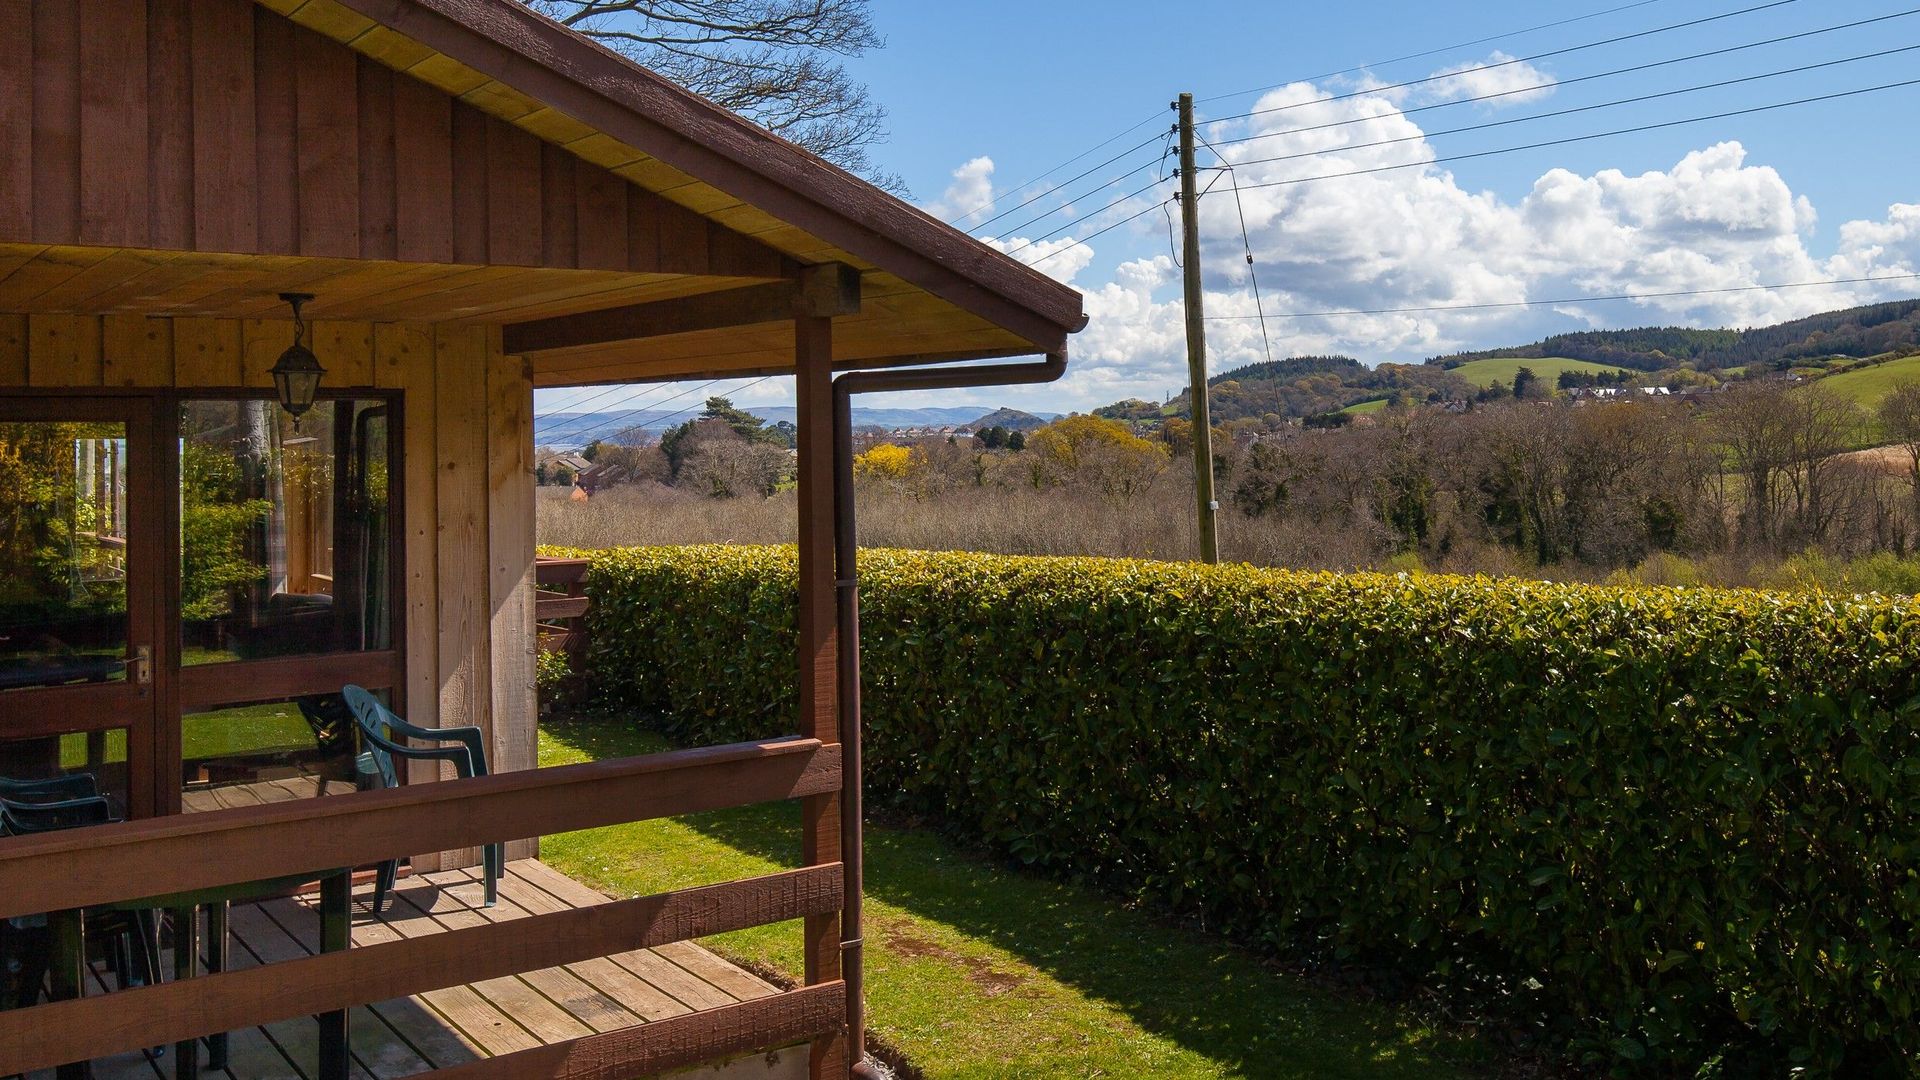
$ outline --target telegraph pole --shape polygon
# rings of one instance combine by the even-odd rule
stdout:
[[[1218,503],[1215,499],[1207,375],[1198,202],[1192,93],[1181,93],[1177,103],[1180,143],[1180,201],[1182,210],[1185,311],[1192,421],[1192,434],[1201,560],[1209,564],[1218,563],[1217,518]]]

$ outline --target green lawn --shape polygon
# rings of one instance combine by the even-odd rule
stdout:
[[[1340,411],[1354,415],[1365,415],[1380,411],[1386,407],[1389,399],[1379,398],[1353,404]]]
[[[1394,1009],[1324,992],[1210,936],[1174,928],[1097,893],[1005,870],[926,831],[868,826],[866,946],[871,1028],[931,1078],[1124,1077],[1454,1077],[1481,1072],[1492,1058],[1485,1046]],[[798,864],[799,820],[795,804],[781,804],[630,824],[542,839],[542,860],[612,893],[630,896],[772,872]],[[539,763],[544,766],[655,751],[665,745],[625,724],[597,719],[542,724]],[[744,963],[794,977],[802,969],[798,925],[789,923],[717,936],[705,944]]]
[[[268,704],[219,709],[211,712],[186,715],[183,719],[183,756],[190,760],[253,756],[281,751],[311,749],[317,744],[314,732],[294,702]]]
[[[1511,384],[1520,367],[1528,367],[1550,388],[1557,388],[1560,373],[1571,371],[1597,374],[1617,372],[1624,369],[1595,362],[1566,358],[1517,359],[1510,358],[1498,358],[1472,361],[1450,370],[1483,389],[1496,381]]]
[[[270,753],[314,748],[316,741],[313,731],[292,702],[225,709],[183,717],[183,757],[189,760],[255,756]],[[62,735],[60,745],[61,767],[66,770],[86,767],[88,760],[86,736],[82,734]],[[126,761],[126,730],[118,728],[105,731],[105,761],[114,762]]]
[[[1920,382],[1920,354],[1849,371],[1820,379],[1818,385],[1828,390],[1853,400],[1868,409],[1874,408],[1893,387],[1904,382]]]

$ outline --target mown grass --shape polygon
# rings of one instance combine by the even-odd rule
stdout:
[[[1497,381],[1510,385],[1521,366],[1528,368],[1548,387],[1556,387],[1560,374],[1569,371],[1595,374],[1616,372],[1624,370],[1613,365],[1568,358],[1538,358],[1533,359],[1495,358],[1472,361],[1449,370],[1483,389]]]
[[[1173,927],[1094,892],[1007,870],[926,830],[869,826],[866,833],[866,946],[871,1030],[930,1078],[1452,1077],[1478,1073],[1492,1058],[1485,1045],[1392,1007],[1327,992],[1206,934]],[[575,877],[618,895],[638,895],[771,872],[799,863],[798,807],[784,803],[544,837],[541,858]],[[540,764],[546,766],[660,750],[664,743],[624,722],[569,718],[540,728]],[[705,944],[741,962],[795,980],[803,967],[798,925],[787,923],[718,936]]]
[[[1380,411],[1387,407],[1389,399],[1385,398],[1377,398],[1356,403],[1345,408],[1340,411],[1355,415],[1365,415]]]
[[[1871,411],[1896,386],[1905,382],[1920,382],[1920,354],[1858,368],[1819,379],[1818,386],[1849,399]]]

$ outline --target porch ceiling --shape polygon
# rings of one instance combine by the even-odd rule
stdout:
[[[685,297],[781,279],[551,268],[491,266],[48,245],[0,244],[0,312],[39,314],[133,314],[157,317],[286,318],[280,291],[316,293],[307,311],[313,319],[395,322],[511,323]],[[533,353],[534,384],[545,387],[677,377],[791,371],[795,341],[790,323],[782,321]],[[1033,349],[1025,339],[926,294],[885,273],[863,275],[861,313],[836,320],[833,355],[837,365],[1018,355]]]
[[[668,299],[778,279],[514,266],[494,266],[51,245],[0,244],[0,311],[26,313],[127,314],[237,318],[285,318],[286,308],[276,295],[287,290],[315,293],[308,315],[321,319],[495,323],[567,314],[595,308]]]

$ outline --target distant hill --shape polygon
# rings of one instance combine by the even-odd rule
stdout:
[[[570,413],[562,412],[537,415],[535,426],[535,444],[560,448],[576,447],[594,438],[604,438],[622,430],[637,428],[659,433],[696,415],[699,408]],[[924,427],[964,427],[997,412],[983,406],[911,408],[855,407],[851,410],[854,427],[887,429]],[[771,424],[795,421],[796,410],[789,406],[770,406],[745,409]],[[1028,418],[1037,427],[1053,417],[1008,410],[997,410]]]
[[[1910,299],[1827,312],[1771,326],[1739,330],[1727,329],[1707,330],[1673,327],[1591,331],[1552,336],[1530,345],[1460,353],[1428,360],[1428,364],[1450,369],[1478,360],[1509,358],[1532,359],[1567,358],[1645,371],[1656,371],[1686,365],[1705,371],[1756,364],[1778,366],[1804,359],[1839,355],[1862,358],[1893,352],[1920,351],[1920,299]]]
[[[1214,376],[1209,379],[1209,385],[1217,385],[1226,381],[1251,381],[1264,380],[1291,381],[1314,375],[1328,374],[1355,378],[1367,376],[1371,370],[1365,364],[1351,357],[1334,355],[1330,356],[1308,356],[1250,364]]]
[[[1049,422],[1049,418],[1015,409],[1007,408],[1000,408],[965,425],[967,430],[980,431],[997,426],[1012,431],[1030,431],[1043,426]]]
[[[1339,411],[1366,401],[1401,396],[1414,401],[1469,398],[1479,389],[1456,373],[1426,365],[1383,364],[1372,369],[1354,358],[1339,356],[1310,356],[1252,364],[1224,372],[1209,379],[1211,417],[1215,423],[1251,418],[1304,417]],[[1120,419],[1157,423],[1160,417],[1149,411],[1145,402],[1125,401],[1095,412]],[[1183,392],[1157,412],[1167,416],[1190,417],[1189,395]]]

